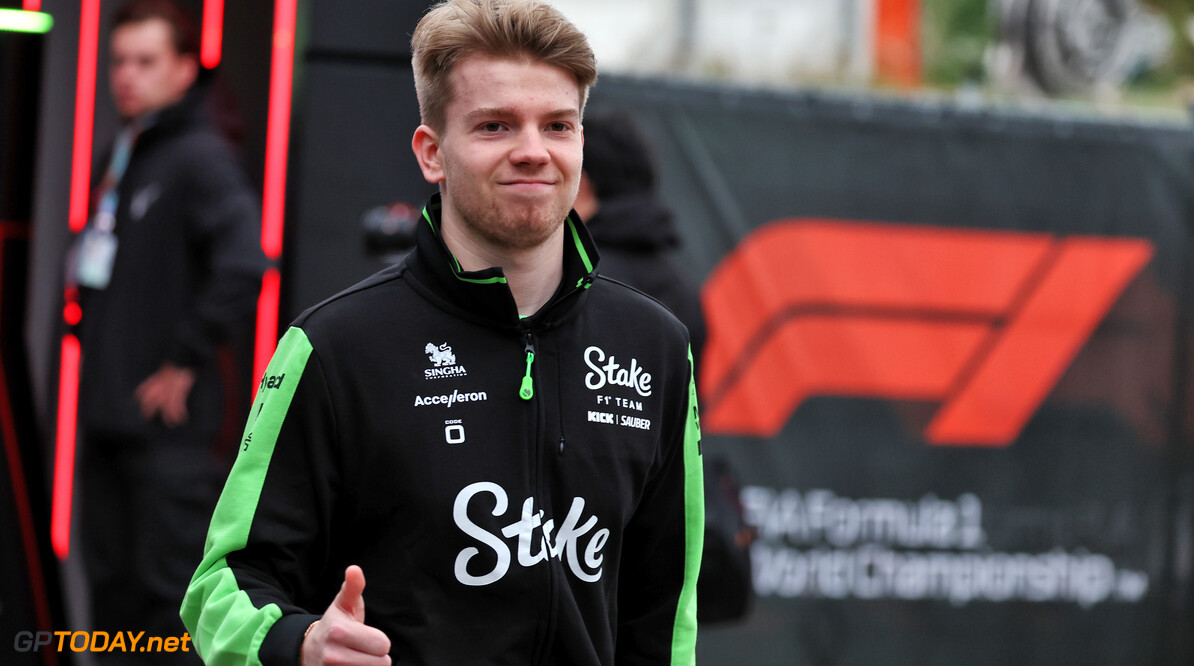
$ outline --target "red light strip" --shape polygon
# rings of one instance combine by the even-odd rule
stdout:
[[[200,61],[203,67],[210,69],[215,68],[221,60],[224,4],[224,0],[205,0],[204,4],[202,34]]]
[[[254,380],[263,377],[277,342],[277,325],[279,313],[280,285],[280,274],[277,268],[269,268],[264,275],[258,303],[254,366]],[[255,399],[257,384],[253,388],[253,394]]]
[[[79,44],[73,155],[72,164],[69,221],[71,231],[78,233],[85,225],[87,217],[91,162],[100,16],[100,0],[82,0],[81,22]]]
[[[86,224],[88,210],[100,20],[100,0],[82,0],[81,8],[76,91],[76,108],[70,188],[69,229],[77,234]],[[73,487],[79,372],[80,346],[77,338],[69,334],[63,337],[61,350],[54,481],[51,520],[51,543],[56,555],[63,560],[69,555],[71,509]],[[37,3],[26,0],[26,8]],[[67,299],[68,308],[73,299],[68,294]]]
[[[51,542],[55,553],[60,560],[65,560],[69,554],[71,511],[73,488],[78,389],[79,377],[78,372],[81,353],[80,343],[74,335],[69,334],[63,337],[60,361],[59,405],[57,427],[57,449],[55,460],[51,526]]]
[[[278,0],[275,5],[275,14],[270,95],[268,116],[264,188],[262,247],[269,259],[277,259],[281,254],[283,230],[284,202],[293,74],[294,31],[297,9],[297,0]]]
[[[270,260],[277,260],[281,255],[283,240],[286,175],[293,80],[294,34],[297,11],[297,0],[276,0],[275,7],[270,95],[267,128],[261,243],[264,252]],[[259,301],[255,357],[254,378],[261,378],[276,345],[277,336],[280,288],[280,276],[275,268],[265,275]]]
[[[25,11],[37,12],[41,10],[41,0],[24,0],[22,9]]]

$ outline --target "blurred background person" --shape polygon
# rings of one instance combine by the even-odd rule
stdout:
[[[91,618],[96,630],[145,631],[147,636],[181,636],[184,629],[176,613],[196,558],[202,551],[207,523],[227,469],[249,394],[235,349],[248,346],[247,334],[266,261],[259,246],[259,204],[232,150],[209,119],[205,101],[212,74],[198,63],[199,38],[194,19],[168,0],[132,0],[115,13],[110,38],[110,91],[122,123],[106,158],[100,161],[90,220],[75,242],[68,264],[68,283],[76,288],[83,311],[79,425],[81,456],[79,505],[81,550],[88,583]]]
[[[694,376],[699,377],[699,364],[706,337],[706,328],[697,285],[674,262],[673,255],[682,242],[672,214],[657,192],[657,162],[651,145],[635,118],[621,109],[587,111],[584,120],[584,156],[580,187],[574,207],[598,245],[601,259],[601,274],[641,290],[665,304],[689,329],[694,362]],[[702,567],[698,583],[698,617],[701,625],[745,619],[753,601],[749,547],[754,533],[746,523],[739,495],[740,487],[729,462],[722,456],[706,455],[704,469],[706,522]]]
[[[657,194],[657,167],[654,154],[641,129],[630,115],[620,110],[586,112],[584,120],[584,159],[580,188],[574,207],[598,245],[602,262],[602,275],[621,281],[656,298],[669,308],[689,330],[694,360],[698,367],[706,336],[698,289],[687,273],[677,268],[672,257],[681,240],[672,215]]]

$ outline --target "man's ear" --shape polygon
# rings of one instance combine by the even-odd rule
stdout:
[[[185,54],[180,56],[181,60],[179,67],[179,77],[178,86],[183,94],[194,85],[198,77],[200,67],[197,56],[193,54]]]
[[[421,125],[415,130],[412,140],[412,150],[417,160],[426,181],[433,184],[441,183],[444,179],[444,170],[441,157],[440,146],[440,138],[435,131],[425,125]]]

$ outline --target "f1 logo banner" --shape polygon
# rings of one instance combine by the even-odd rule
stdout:
[[[701,370],[704,430],[716,434],[773,437],[805,400],[818,394],[941,402],[923,436],[935,445],[1006,446],[1013,442],[1121,294],[1154,255],[1153,243],[1140,239],[938,227],[801,218],[771,222],[755,230],[712,272],[701,293],[710,330]]]

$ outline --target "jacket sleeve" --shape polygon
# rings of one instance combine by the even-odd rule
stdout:
[[[703,477],[696,392],[692,374],[691,349],[688,356],[689,375],[687,397],[676,402],[685,408],[665,435],[661,466],[648,485],[639,506],[624,532],[623,556],[620,568],[616,663],[622,666],[629,664],[694,665],[697,628],[696,609],[696,586],[701,560],[704,530]]]
[[[201,563],[190,583],[179,612],[199,653],[208,665],[297,664],[304,631],[327,606],[319,605],[323,591],[316,588],[327,565],[330,517],[338,491],[340,467],[334,449],[336,429],[321,365],[304,331],[293,326],[282,339],[259,388],[237,457],[213,515]]]
[[[263,273],[268,264],[260,243],[261,226],[258,199],[253,193],[231,150],[217,140],[209,139],[192,156],[193,161],[187,170],[189,182],[186,198],[186,208],[190,217],[188,231],[194,251],[200,255],[203,269],[190,311],[174,327],[166,358],[178,366],[193,367],[214,356],[217,347],[237,324],[248,320],[254,311]]]

